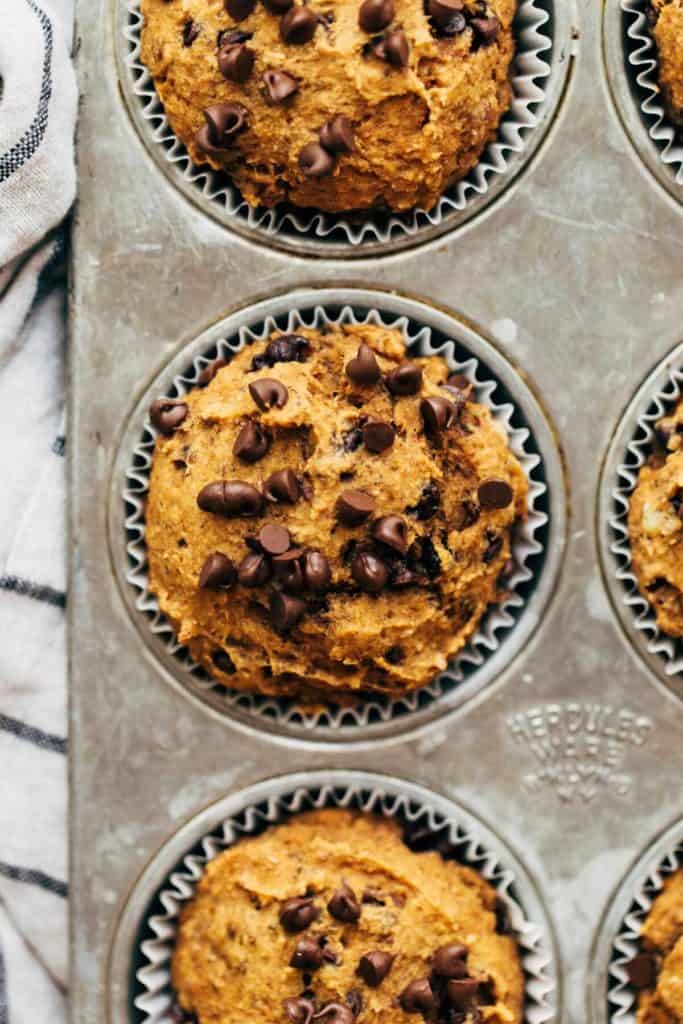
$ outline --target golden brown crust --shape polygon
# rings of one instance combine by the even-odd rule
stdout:
[[[509,70],[514,51],[512,24],[517,0],[488,0],[487,13],[497,15],[502,27],[493,45],[474,47],[471,27],[452,38],[435,38],[421,0],[395,0],[396,15],[391,27],[401,27],[410,42],[409,66],[401,69],[362,52],[371,37],[358,24],[359,0],[320,0],[315,9],[334,18],[330,26],[319,25],[312,40],[304,45],[284,44],[279,35],[280,19],[259,3],[249,17],[238,23],[225,12],[222,0],[141,0],[144,19],[141,56],[153,77],[171,126],[196,162],[226,169],[250,204],[271,206],[282,200],[333,212],[387,207],[399,211],[415,206],[430,209],[446,186],[471,171],[511,101]],[[339,158],[332,176],[307,179],[298,163],[302,147],[317,140],[321,125],[338,113],[349,118],[355,131],[355,150]],[[223,102],[238,102],[248,110],[248,126],[225,155],[209,156],[196,145],[195,135],[204,124],[204,109]],[[244,84],[225,80],[217,65],[217,38],[221,31],[238,28],[253,34],[247,43],[256,55],[253,71]],[[267,101],[262,79],[265,71],[287,71],[301,82],[298,93],[281,104]],[[189,46],[183,44],[183,32],[190,22],[199,33]],[[465,0],[468,14],[479,10],[479,0]]]
[[[673,414],[662,419],[657,426],[658,433],[667,443],[667,452],[655,455],[640,469],[637,485],[631,497],[628,520],[632,564],[640,592],[652,605],[659,627],[670,636],[683,636],[683,522],[678,510],[683,511],[679,497],[683,495],[683,450],[681,446],[683,423],[683,404],[679,404]]]
[[[683,3],[679,0],[652,0],[652,5],[656,18],[653,34],[659,53],[659,81],[669,116],[679,124],[683,124]]]
[[[659,965],[655,985],[641,990],[639,996],[637,1024],[681,1024],[683,1020],[683,871],[679,870],[665,881],[663,889],[654,902],[642,929],[642,944],[644,949],[655,956]]]
[[[430,959],[437,948],[456,942],[467,947],[466,969],[471,978],[490,982],[479,1019],[489,1024],[521,1024],[524,985],[518,947],[513,937],[496,933],[495,892],[476,872],[432,853],[414,854],[402,842],[397,826],[388,821],[337,809],[301,814],[259,837],[240,841],[211,862],[198,886],[196,897],[183,911],[172,964],[173,984],[183,1010],[195,1013],[200,1024],[240,1024],[253,1020],[288,1023],[282,1000],[299,996],[303,990],[302,971],[288,965],[299,940],[324,936],[337,961],[314,971],[310,985],[318,1008],[331,1001],[344,1002],[348,993],[356,989],[363,1002],[357,1024],[387,1024],[420,1019],[402,1012],[399,995],[412,980],[430,975]],[[293,935],[284,929],[278,918],[285,900],[311,893],[320,915],[305,930]],[[360,957],[373,950],[389,951],[396,959],[379,987],[369,987],[356,973]],[[328,901],[345,881],[360,904],[360,918],[354,922],[340,922],[327,910]],[[376,902],[360,902],[365,892],[372,892]]]
[[[204,388],[187,396],[188,415],[173,435],[156,440],[146,519],[151,588],[176,629],[180,642],[219,680],[233,688],[306,698],[371,690],[399,694],[428,683],[469,639],[489,605],[504,596],[498,581],[511,553],[511,530],[526,513],[527,481],[501,430],[485,407],[467,400],[439,448],[426,437],[420,413],[421,398],[446,395],[442,385],[449,371],[439,357],[414,361],[424,369],[420,395],[393,398],[383,384],[363,388],[352,384],[344,370],[363,342],[372,347],[385,374],[402,362],[405,352],[400,332],[369,325],[334,328],[327,334],[303,330],[312,350],[305,362],[288,362],[251,372],[251,360],[265,349],[265,342],[246,348]],[[250,589],[239,584],[226,591],[198,589],[198,576],[208,556],[218,551],[238,565],[249,552],[245,538],[255,536],[266,521],[286,526],[295,545],[322,552],[331,564],[332,584],[324,599],[306,596],[307,612],[293,630],[276,633],[267,613],[271,583]],[[437,575],[430,577],[421,561],[411,585],[368,593],[360,590],[349,569],[351,549],[369,544],[372,519],[356,527],[341,524],[336,511],[338,497],[349,488],[368,492],[376,501],[375,516],[400,515],[407,525],[407,545],[432,543]],[[311,490],[294,504],[272,504],[258,519],[226,518],[199,509],[196,498],[204,486],[218,479],[246,481],[260,489],[271,473],[290,468]],[[364,417],[394,423],[397,434],[392,447],[378,455],[348,442]],[[250,465],[233,456],[235,438],[248,420],[268,429],[273,442],[262,460]],[[261,378],[276,378],[290,394],[284,407],[258,412],[248,386]],[[503,479],[511,490],[511,502],[504,508],[479,508],[478,485],[487,479]],[[438,507],[417,514],[426,487],[437,491]],[[227,673],[213,660],[217,651],[227,652],[235,669]],[[384,561],[393,563],[388,550],[379,548]]]

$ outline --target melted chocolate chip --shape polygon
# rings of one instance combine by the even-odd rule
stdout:
[[[370,952],[362,956],[358,964],[357,973],[369,987],[374,988],[379,986],[389,973],[393,964],[395,957],[391,954],[380,950]]]
[[[480,506],[485,509],[499,510],[505,508],[511,504],[514,496],[512,488],[508,482],[497,478],[490,478],[483,481],[479,485],[477,494]]]
[[[306,177],[315,178],[327,176],[333,172],[335,165],[335,159],[323,146],[315,142],[311,142],[302,148],[299,154],[298,162],[301,169]]]
[[[421,978],[411,982],[405,987],[400,996],[400,1004],[404,1011],[409,1014],[418,1013],[428,1014],[438,1007],[438,999],[432,989],[428,978]]]
[[[268,477],[263,485],[263,492],[265,499],[273,503],[285,503],[294,504],[298,501],[300,494],[299,483],[295,474],[291,469],[283,469],[275,472]]]
[[[315,1003],[310,999],[302,997],[297,998],[291,998],[283,1000],[283,1007],[291,1024],[310,1024],[315,1010]]]
[[[438,485],[435,480],[431,480],[423,487],[419,502],[414,506],[408,506],[405,511],[414,516],[421,521],[427,521],[435,516],[440,509],[441,501],[441,497]]]
[[[375,499],[366,492],[357,490],[346,490],[339,497],[336,504],[336,517],[346,526],[356,526],[366,521],[374,511],[376,506]]]
[[[371,419],[366,422],[362,429],[362,437],[366,448],[371,452],[378,454],[388,449],[393,445],[395,438],[395,430],[392,424],[375,419]]]
[[[236,670],[234,663],[228,654],[222,650],[218,650],[212,653],[212,662],[218,670],[227,675],[231,675],[235,674]]]
[[[381,371],[373,350],[366,343],[361,343],[354,359],[350,360],[346,367],[346,374],[353,383],[363,387],[371,386],[377,383],[381,376]]]
[[[373,44],[372,51],[378,58],[385,61],[395,67],[402,68],[408,65],[410,53],[410,47],[407,37],[403,31],[398,28],[390,31],[383,37]]]
[[[255,8],[256,4],[256,0],[224,0],[225,11],[235,20],[239,22],[248,18]]]
[[[199,147],[209,154],[220,154],[229,148],[239,134],[247,128],[247,119],[248,113],[244,105],[234,102],[228,102],[210,106],[204,112],[206,124],[199,130],[196,136],[196,141]]]
[[[420,403],[420,412],[423,422],[425,432],[427,436],[434,440],[439,438],[442,432],[452,425],[456,416],[456,406],[446,398],[438,396],[423,399]]]
[[[465,960],[468,952],[467,947],[461,944],[453,943],[441,947],[435,951],[432,957],[432,970],[437,976],[448,979],[459,979],[467,976],[467,970]]]
[[[314,1020],[325,1020],[327,1024],[354,1024],[355,1017],[353,1012],[349,1006],[336,1002],[331,1002],[322,1007],[313,1017]]]
[[[372,593],[377,593],[385,587],[389,578],[389,573],[386,564],[371,552],[363,551],[355,556],[351,564],[351,574],[362,590]]]
[[[227,361],[219,357],[207,364],[198,375],[197,382],[198,386],[204,387],[211,383],[220,369],[227,365]]]
[[[323,124],[319,132],[319,142],[325,149],[334,154],[347,154],[353,151],[354,145],[354,131],[350,121],[345,115],[337,114]]]
[[[259,422],[247,421],[239,432],[233,447],[233,454],[242,461],[248,463],[255,463],[265,456],[270,446],[270,436]]]
[[[169,436],[183,423],[188,413],[188,405],[181,399],[162,398],[152,402],[149,412],[151,424],[162,434]]]
[[[501,28],[500,21],[494,13],[487,17],[471,18],[470,25],[474,32],[476,44],[483,47],[487,47],[493,44],[498,37]]]
[[[385,545],[400,555],[405,555],[408,549],[407,536],[407,524],[399,515],[388,515],[375,520],[372,527],[372,535],[373,539]]]
[[[280,36],[285,43],[292,45],[302,45],[310,41],[313,37],[318,24],[317,16],[311,9],[303,6],[296,6],[289,9],[280,21]]]
[[[289,394],[287,387],[279,381],[271,378],[263,378],[249,383],[249,391],[255,403],[262,412],[274,407],[281,408],[285,406],[288,400]]]
[[[430,537],[422,537],[415,540],[411,545],[408,552],[408,567],[414,571],[423,572],[431,579],[437,578],[441,572],[441,565],[440,558]]]
[[[272,563],[274,574],[286,591],[298,593],[303,589],[304,581],[301,560],[304,553],[302,548],[293,548],[281,554],[273,556]]]
[[[225,46],[219,50],[217,60],[222,75],[228,80],[238,83],[245,83],[252,74],[255,60],[255,52],[249,47],[243,44]]]
[[[280,908],[279,919],[282,926],[288,933],[296,933],[304,930],[319,917],[320,911],[315,905],[312,898],[300,897],[294,897],[284,902]]]
[[[182,33],[183,47],[190,47],[200,34],[201,28],[199,24],[198,24],[190,18],[184,23]]]
[[[626,970],[629,982],[634,988],[639,989],[648,988],[653,986],[656,980],[657,974],[657,960],[652,954],[646,953],[638,953],[630,962],[626,964]]]
[[[269,580],[271,575],[271,570],[267,559],[262,553],[251,552],[245,556],[238,567],[238,580],[241,585],[249,588],[258,586],[263,584]]]
[[[344,882],[340,888],[336,890],[327,905],[329,913],[336,919],[345,923],[352,923],[357,921],[361,915],[361,907],[353,891],[348,884]]]
[[[326,959],[329,959],[325,948],[318,939],[310,938],[302,938],[297,944],[289,963],[291,967],[305,971],[314,971],[320,968]],[[296,601],[298,600],[290,597],[289,601]],[[304,602],[298,602],[300,605]]]
[[[251,517],[256,516],[260,513],[262,504],[262,497],[259,491],[250,484],[240,481],[227,481],[223,480],[208,484],[201,490],[197,498],[197,504],[204,511],[227,517],[242,516]]]
[[[237,572],[231,559],[220,552],[216,552],[208,556],[202,567],[199,577],[199,589],[226,589],[233,585],[237,578]]]
[[[487,541],[487,545],[483,553],[482,558],[485,564],[489,564],[494,561],[499,554],[503,546],[503,538],[488,531],[486,535]]]
[[[298,92],[300,87],[299,80],[292,75],[285,71],[269,70],[263,74],[262,78],[266,91],[268,100],[274,104],[280,104]]]
[[[389,25],[395,16],[395,9],[393,0],[363,0],[359,10],[358,22],[362,30],[369,33],[373,33],[380,32]]]
[[[263,353],[254,356],[251,365],[251,371],[259,370],[266,366],[272,367],[278,363],[297,362],[305,362],[310,352],[310,343],[305,337],[294,334],[284,334],[270,341]]]
[[[394,396],[409,396],[417,394],[420,391],[422,383],[422,368],[413,363],[406,361],[386,376],[385,382],[388,389]]]
[[[342,439],[344,451],[349,452],[355,451],[359,448],[363,441],[363,432],[361,428],[353,428],[345,433]]]
[[[441,27],[447,26],[450,21],[460,15],[465,20],[462,14],[464,7],[464,0],[428,0],[427,5],[427,12],[430,17],[433,18],[436,24]]]
[[[479,982],[475,979],[466,977],[462,978],[449,980],[447,986],[446,990],[448,1002],[457,1009],[464,1010],[469,1009],[476,1000],[479,988]]]

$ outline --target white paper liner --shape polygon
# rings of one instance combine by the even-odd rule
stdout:
[[[683,131],[670,121],[665,109],[658,80],[658,51],[645,13],[648,0],[621,0],[621,8],[625,18],[625,35],[627,42],[627,71],[641,90],[639,108],[642,120],[649,136],[658,148],[663,163],[677,184],[683,186]]]
[[[683,383],[683,369],[672,364],[667,367],[667,382],[653,393],[646,411],[639,416],[634,424],[632,439],[628,442],[625,459],[617,468],[617,484],[611,492],[615,510],[610,519],[610,527],[614,539],[610,547],[616,563],[616,576],[623,588],[625,604],[631,611],[635,628],[645,634],[647,651],[659,656],[663,660],[665,673],[669,676],[683,673],[683,641],[668,636],[659,629],[652,606],[639,592],[635,575],[632,568],[628,521],[630,499],[637,483],[639,471],[651,453],[655,436],[655,424],[673,408],[679,400]]]
[[[644,865],[642,874],[633,892],[633,900],[623,919],[620,930],[614,940],[608,972],[608,990],[607,997],[609,1006],[608,1017],[610,1024],[635,1024],[637,1005],[637,993],[629,983],[626,966],[640,950],[640,937],[643,924],[651,909],[653,902],[662,889],[665,879],[679,868],[683,862],[683,824],[678,830],[678,839],[672,839],[671,848],[655,858],[654,862]]]
[[[448,825],[448,840],[458,847],[458,860],[476,870],[495,888],[506,908],[510,927],[519,945],[526,983],[525,1024],[542,1024],[554,1018],[556,1011],[556,993],[553,978],[553,957],[550,939],[542,925],[529,920],[515,893],[515,870],[489,849],[471,825],[458,820],[456,807],[452,816],[446,816],[429,805],[379,788],[375,789],[349,784],[309,788],[299,787],[287,793],[274,796],[225,821],[201,842],[201,852],[187,854],[178,868],[170,874],[157,894],[165,913],[150,915],[140,932],[154,937],[140,939],[139,956],[146,964],[135,972],[135,977],[143,991],[134,998],[140,1024],[177,1024],[172,1015],[174,1000],[170,971],[178,917],[184,905],[192,899],[207,863],[242,837],[262,831],[265,825],[275,825],[300,812],[326,807],[349,808],[413,823],[418,821],[437,833]]]
[[[553,48],[552,27],[555,0],[521,0],[515,22],[517,51],[512,73],[513,100],[509,111],[501,120],[496,139],[487,146],[477,166],[461,181],[450,187],[431,211],[416,209],[404,213],[350,218],[282,204],[272,209],[250,207],[224,175],[193,163],[185,147],[173,134],[151,76],[140,60],[140,40],[143,21],[139,0],[119,0],[124,5],[123,32],[126,47],[124,64],[140,115],[144,137],[153,155],[178,183],[188,185],[215,206],[215,215],[227,224],[235,217],[251,230],[270,238],[289,239],[293,244],[305,237],[357,247],[367,244],[386,243],[395,238],[417,238],[421,230],[439,225],[444,219],[464,211],[474,198],[487,192],[492,180],[507,173],[511,158],[525,152],[531,132],[542,122],[538,107],[545,100],[545,84],[551,73],[551,66],[545,58]]]
[[[325,325],[371,323],[400,330],[412,355],[440,355],[452,372],[464,373],[473,384],[473,399],[489,408],[503,431],[528,480],[528,513],[526,519],[517,524],[511,541],[515,568],[505,585],[509,598],[485,613],[474,636],[449,665],[448,669],[426,686],[392,699],[380,694],[346,705],[329,704],[308,709],[294,698],[280,698],[230,689],[211,677],[177,641],[175,633],[149,589],[144,515],[156,435],[149,418],[139,443],[135,447],[123,495],[128,512],[125,521],[130,568],[125,579],[139,592],[135,607],[148,618],[150,631],[161,639],[195,686],[218,695],[227,712],[234,707],[282,725],[304,725],[311,730],[318,727],[363,727],[373,722],[386,722],[432,703],[461,683],[500,647],[501,637],[516,624],[525,604],[524,594],[539,575],[543,546],[538,536],[549,520],[543,506],[547,489],[542,477],[542,459],[533,449],[533,440],[527,427],[515,427],[516,409],[510,401],[499,402],[493,397],[499,385],[483,373],[477,358],[457,359],[455,341],[434,342],[432,329],[412,323],[407,317],[385,316],[376,309],[359,316],[357,311],[346,305],[334,316],[318,304],[305,315],[299,310],[290,311],[285,321],[268,317],[253,325],[242,326],[234,337],[221,339],[206,355],[198,356],[182,375],[175,376],[170,392],[174,397],[191,391],[201,370],[217,355],[228,359],[245,345],[267,338],[275,330],[295,332],[301,327],[322,329]]]

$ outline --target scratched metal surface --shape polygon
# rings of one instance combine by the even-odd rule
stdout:
[[[593,974],[588,951],[613,889],[638,853],[680,813],[683,704],[664,688],[629,644],[608,601],[597,554],[597,493],[602,459],[627,403],[652,366],[680,341],[682,210],[644,168],[612,106],[603,63],[600,3],[577,0],[575,49],[570,85],[559,116],[534,163],[495,206],[458,233],[398,256],[352,263],[300,259],[253,245],[216,224],[174,192],[144,151],[120,98],[113,55],[112,11],[107,0],[81,0],[79,68],[83,97],[79,138],[81,192],[74,233],[71,349],[71,719],[72,1021],[77,1024],[106,1020],[109,957],[115,926],[133,883],[160,845],[208,804],[272,774],[332,767],[375,771],[408,779],[461,803],[494,827],[527,867],[550,913],[559,941],[564,1000],[558,1022],[587,1020],[587,978]],[[138,395],[178,348],[233,308],[290,288],[341,283],[406,292],[466,318],[495,343],[531,382],[555,427],[567,469],[568,541],[556,592],[532,638],[491,684],[462,706],[412,732],[348,745],[326,745],[279,738],[231,724],[171,687],[132,623],[115,581],[108,552],[107,504],[118,439]]]

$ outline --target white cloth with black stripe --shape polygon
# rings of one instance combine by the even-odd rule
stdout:
[[[0,893],[0,1024],[58,1024],[65,1019],[67,972],[66,836],[65,557],[63,378],[65,334],[64,229],[59,227],[71,206],[75,191],[73,144],[77,100],[75,81],[70,59],[72,0],[0,0],[0,438],[0,478],[3,484],[0,508]]]

